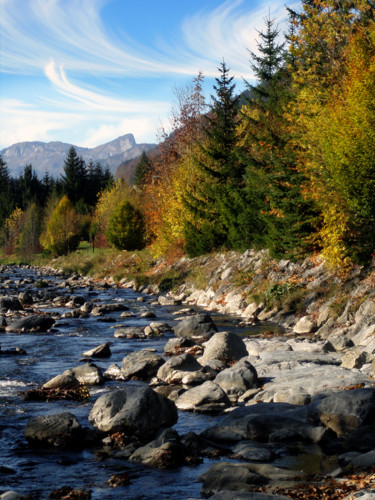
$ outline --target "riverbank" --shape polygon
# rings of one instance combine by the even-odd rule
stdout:
[[[372,490],[375,447],[374,435],[375,391],[373,385],[374,333],[375,329],[373,269],[354,269],[348,277],[333,275],[319,261],[308,259],[298,264],[287,261],[274,261],[264,252],[247,251],[243,254],[227,253],[191,259],[181,259],[170,265],[160,261],[135,276],[134,271],[119,279],[111,271],[116,269],[123,276],[118,255],[108,268],[102,268],[101,280],[53,272],[60,283],[23,282],[31,290],[41,287],[30,308],[59,306],[53,331],[44,333],[50,341],[71,335],[87,319],[90,324],[101,319],[107,342],[112,337],[113,351],[132,345],[130,353],[116,366],[103,366],[101,382],[112,399],[101,402],[90,387],[90,398],[98,399],[90,411],[90,424],[109,433],[96,444],[109,458],[158,467],[192,466],[195,462],[214,458],[217,463],[200,475],[203,496],[217,499],[233,498],[234,490],[296,498],[345,498],[354,491]],[[118,428],[103,429],[104,409],[112,405],[118,407],[120,395],[113,395],[111,384],[121,385],[121,398],[134,378],[144,380],[155,393],[173,403],[179,412],[211,416],[224,411],[222,420],[199,431],[179,435],[173,429],[154,436],[142,436],[141,442],[119,442]],[[139,317],[143,327],[126,327],[129,315],[100,303],[89,304],[91,293],[136,293],[131,304],[141,304],[145,309]],[[217,328],[208,314],[219,320],[219,313],[232,314],[233,333]],[[165,334],[150,313],[158,316],[168,314],[174,326]],[[11,279],[2,283],[2,294],[8,296],[18,292],[20,282]],[[145,342],[168,340],[158,357],[149,353]],[[31,336],[29,332],[12,332],[11,322],[6,328],[6,342]],[[40,276],[51,274],[51,269],[38,269]],[[16,311],[5,317],[7,324],[12,316],[25,313]],[[197,305],[208,313],[196,316]],[[126,258],[138,263],[140,258],[133,254]],[[240,499],[253,498],[249,493],[241,493]],[[111,319],[114,331],[105,327]],[[49,305],[51,291],[57,295]],[[151,414],[144,428],[154,420]],[[139,431],[132,423],[132,433]],[[56,439],[52,425],[52,440]]]

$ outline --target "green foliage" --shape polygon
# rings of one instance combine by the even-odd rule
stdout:
[[[152,170],[152,163],[150,159],[144,151],[143,151],[141,156],[137,164],[135,169],[134,180],[134,184],[137,186],[142,186],[145,182],[150,174]]]
[[[137,209],[128,201],[122,201],[115,209],[109,221],[109,224],[106,236],[111,245],[120,250],[138,250],[144,248],[145,244],[145,232],[144,219],[142,213]]]

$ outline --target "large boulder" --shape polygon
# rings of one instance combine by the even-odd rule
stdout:
[[[140,387],[130,386],[123,389],[102,395],[95,403],[90,413],[89,418],[90,423],[102,431],[109,433],[121,432],[137,437],[142,440],[152,439],[160,428],[173,426],[177,421],[177,412],[176,405],[171,401],[157,393],[148,387]]]
[[[205,338],[209,339],[214,333],[218,331],[217,328],[209,314],[198,314],[200,315],[190,316],[183,319],[175,326],[174,331],[176,337],[193,338]]]
[[[246,440],[252,440],[265,443],[302,442],[307,441],[320,442],[326,431],[324,427],[319,422],[311,423],[308,420],[309,412],[306,406],[301,406],[284,403],[265,403],[237,408],[228,414],[218,425],[205,429],[201,434],[202,437],[214,442],[231,442],[235,443]]]
[[[175,383],[180,384],[185,376],[191,372],[202,370],[202,366],[191,354],[185,353],[169,359],[166,363],[161,366],[157,372],[157,378],[167,383]]]
[[[229,365],[234,361],[239,361],[240,359],[248,356],[247,348],[243,340],[236,334],[228,332],[217,332],[205,345],[205,349],[203,355],[198,361],[203,365],[204,365],[213,359],[218,359]]]
[[[375,428],[375,389],[369,388],[367,389],[358,389],[342,391],[329,396],[311,406],[313,412],[316,413],[320,421],[340,438],[347,439],[355,435],[359,437],[360,434],[365,434],[365,440],[369,438],[374,432]],[[369,446],[373,445],[368,440]]]
[[[27,424],[24,433],[28,442],[34,445],[43,446],[74,446],[82,441],[84,432],[81,426],[74,415],[69,412],[63,412],[65,413],[39,416],[31,419]]]
[[[62,375],[71,375],[75,377],[81,384],[92,386],[97,385],[104,383],[104,378],[101,369],[93,363],[89,362],[82,365],[80,365],[72,369],[64,371]]]
[[[10,323],[5,329],[9,332],[45,332],[49,330],[53,325],[55,321],[52,317],[44,315],[34,315],[18,319]]]
[[[152,352],[145,350],[142,350],[131,353],[122,359],[122,368],[121,370],[123,378],[128,379],[134,377],[143,380],[150,380],[154,376],[155,376],[158,370],[165,362],[162,357]]]
[[[224,370],[217,375],[214,381],[224,390],[229,397],[237,397],[243,394],[248,390],[257,386],[258,379],[256,370],[250,362],[246,359],[242,359],[234,365]]]
[[[220,462],[215,464],[206,472],[199,477],[199,481],[203,482],[202,489],[202,493],[205,497],[209,497],[222,491],[231,492],[232,496],[226,498],[236,499],[236,492],[252,492],[258,486],[262,486],[268,484],[273,480],[279,483],[285,480],[290,480],[295,475],[295,471],[290,471],[265,464],[237,463]],[[275,497],[279,499],[285,497]]]
[[[211,381],[207,381],[200,385],[188,390],[176,399],[176,405],[178,409],[198,412],[203,413],[219,413],[231,406],[231,402],[225,392],[221,388],[220,386]]]

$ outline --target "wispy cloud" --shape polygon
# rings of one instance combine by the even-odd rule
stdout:
[[[121,39],[108,32],[101,19],[101,11],[109,0],[35,0],[31,1],[15,0],[1,0],[1,17],[0,24],[2,43],[2,67],[4,71],[17,72],[23,71],[38,72],[52,59],[59,65],[63,64],[66,69],[77,73],[138,75],[153,74],[186,74],[195,75],[199,69],[204,69],[209,74],[216,70],[217,63],[224,57],[236,73],[249,73],[247,48],[255,50],[256,28],[262,28],[268,12],[282,20],[285,15],[285,8],[278,0],[262,3],[255,9],[249,10],[248,2],[241,0],[226,1],[210,12],[201,11],[183,22],[178,28],[182,30],[185,44],[171,44],[161,40],[152,47],[143,45],[138,41],[125,37]]]
[[[128,132],[135,133],[138,142],[154,142],[158,125],[168,116],[173,98],[173,89],[182,77],[191,78],[202,70],[206,76],[217,76],[217,67],[223,57],[236,78],[252,79],[248,49],[256,52],[257,29],[264,28],[264,19],[269,14],[278,19],[281,30],[286,12],[283,0],[271,0],[267,3],[255,0],[223,0],[212,10],[206,9],[204,1],[196,14],[173,23],[167,36],[155,29],[155,40],[145,42],[141,33],[136,40],[125,31],[115,31],[105,20],[106,8],[125,0],[0,0],[0,41],[1,47],[0,70],[11,82],[8,88],[4,85],[0,113],[1,126],[0,137],[1,148],[24,140],[74,140],[77,145],[93,146]],[[19,78],[20,96],[12,88],[13,80]],[[143,95],[136,88],[136,81],[142,81]]]

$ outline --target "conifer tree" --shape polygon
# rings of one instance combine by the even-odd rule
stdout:
[[[67,196],[71,203],[76,206],[80,200],[84,201],[84,188],[86,187],[87,175],[85,161],[79,157],[74,147],[72,145],[64,161],[64,173],[61,177],[62,188],[63,194]]]
[[[143,151],[141,156],[137,164],[135,169],[134,180],[134,184],[139,187],[141,187],[144,183],[150,173],[152,169],[152,163],[150,159],[147,155],[145,151]]]
[[[238,110],[238,99],[234,94],[235,85],[224,60],[219,68],[220,77],[216,78],[215,93],[212,97],[213,101],[210,112],[206,119],[205,136],[200,148],[200,154],[195,156],[195,163],[201,177],[193,190],[189,190],[185,196],[185,202],[188,209],[195,216],[195,222],[187,222],[185,232],[187,252],[191,255],[196,255],[207,252],[227,244],[230,246],[228,236],[230,227],[237,215],[237,208],[233,201],[233,194],[242,178],[242,173],[234,151],[237,139],[236,132],[236,126]]]
[[[315,213],[310,202],[306,202],[302,194],[302,186],[305,179],[296,168],[297,160],[290,142],[291,138],[285,115],[286,106],[292,97],[290,80],[285,62],[284,43],[277,43],[279,31],[273,19],[267,18],[265,30],[261,32],[258,44],[258,55],[251,53],[252,58],[251,65],[259,83],[255,86],[248,84],[253,99],[243,109],[242,143],[238,151],[240,160],[246,165],[246,204],[248,216],[253,218],[255,230],[252,236],[253,241],[269,248],[272,254],[277,257],[285,256],[295,257],[308,248],[307,239],[312,229],[311,222]]]
[[[0,228],[4,223],[4,222],[11,212],[12,211],[11,188],[11,182],[8,167],[0,154]]]

